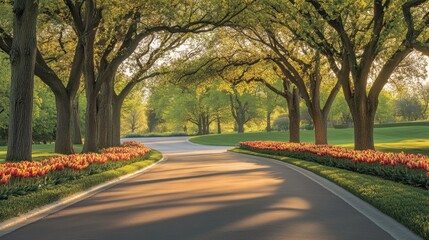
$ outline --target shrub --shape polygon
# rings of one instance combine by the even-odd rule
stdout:
[[[273,129],[277,131],[287,131],[289,128],[289,120],[287,116],[288,115],[281,115],[275,119],[273,123]]]

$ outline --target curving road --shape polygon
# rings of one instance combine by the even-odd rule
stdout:
[[[270,161],[262,161],[258,158],[226,152],[226,148],[195,145],[187,142],[185,137],[161,138],[137,139],[151,147],[162,151],[168,159],[145,173],[86,199],[7,235],[3,239],[17,240],[22,239],[74,239],[125,239],[186,240],[197,239],[242,240],[311,239],[393,239],[390,235],[341,199],[305,176],[287,167],[281,166]]]

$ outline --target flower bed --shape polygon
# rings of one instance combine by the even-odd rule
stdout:
[[[1,181],[0,188],[0,199],[4,199],[14,195],[23,195],[29,192],[35,191],[43,187],[47,187],[71,180],[80,178],[84,176],[94,174],[122,166],[146,156],[151,150],[142,144],[135,142],[126,142],[120,147],[116,147],[104,149],[100,153],[80,154],[67,155],[55,157],[40,161],[26,161],[15,163],[8,163],[0,164],[0,177]]]
[[[240,148],[262,153],[292,157],[298,158],[315,162],[326,165],[377,176],[415,186],[429,188],[429,157],[420,154],[394,153],[386,153],[369,150],[362,151],[350,150],[339,147],[327,145],[318,145],[303,143],[275,142],[262,141],[255,141],[251,142],[241,142],[239,145]]]

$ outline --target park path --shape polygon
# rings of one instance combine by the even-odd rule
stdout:
[[[68,207],[43,219],[8,234],[3,238],[12,240],[27,239],[71,239],[120,239],[189,240],[193,239],[234,240],[319,239],[392,239],[392,237],[341,199],[303,175],[286,167],[277,165],[269,161],[261,161],[254,157],[225,152],[226,147],[213,147],[189,144],[184,137],[137,139],[163,152],[168,159],[145,173]]]

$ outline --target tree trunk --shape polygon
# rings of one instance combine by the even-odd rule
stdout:
[[[97,98],[94,89],[88,88],[88,86],[86,90],[87,98],[87,104],[85,120],[85,139],[84,143],[83,152],[97,152],[98,150],[98,146],[97,123]]]
[[[220,118],[217,118],[217,133],[220,134],[221,134],[222,130],[221,132],[221,123]]]
[[[38,10],[38,5],[36,1],[24,0],[15,0],[13,8],[14,16],[12,49],[10,54],[11,68],[11,81],[10,104],[9,126],[8,133],[8,149],[6,159],[8,161],[32,160],[32,120],[33,100],[34,78],[34,73],[36,57],[36,26]]]
[[[80,125],[81,125],[78,97],[74,97],[76,98],[73,102],[72,118],[73,136],[73,144],[82,144],[82,138]]]
[[[205,121],[204,127],[205,125],[204,134],[210,134],[210,119],[209,115],[206,115],[204,118],[204,123]]]
[[[367,104],[358,104],[360,105],[353,109],[356,111],[352,111],[352,115],[354,126],[354,132],[355,150],[375,149],[374,142],[373,132],[374,128],[374,123],[375,115],[377,107],[377,103],[369,103]],[[365,102],[369,102],[367,99]]]
[[[237,119],[237,132],[240,133],[244,133],[244,120],[242,119]]]
[[[272,128],[271,130],[271,112],[267,112],[266,119],[266,130],[267,132],[271,132]]]
[[[117,100],[119,99],[114,99],[113,103],[112,120],[113,118],[112,127],[112,145],[115,146],[120,146],[121,144],[120,138],[121,120],[121,110],[123,101]]]
[[[65,93],[64,95],[55,94],[57,117],[57,123],[56,134],[55,151],[57,153],[66,154],[70,154],[74,153],[72,142],[72,101],[69,95]]]
[[[327,133],[327,116],[322,113],[322,112],[319,107],[319,109],[317,109],[313,110],[311,114],[314,126],[315,142],[317,144],[328,144]]]
[[[99,95],[98,94],[99,99],[98,118],[102,121],[98,121],[98,142],[99,148],[107,148],[113,146],[113,117],[112,110],[113,95],[114,79],[112,76],[110,79],[106,79],[103,83],[101,91]],[[131,130],[134,131],[134,129]]]
[[[288,100],[289,123],[289,141],[299,143],[300,141],[300,112],[299,97],[299,93],[298,89],[294,88],[292,94],[292,98]]]

